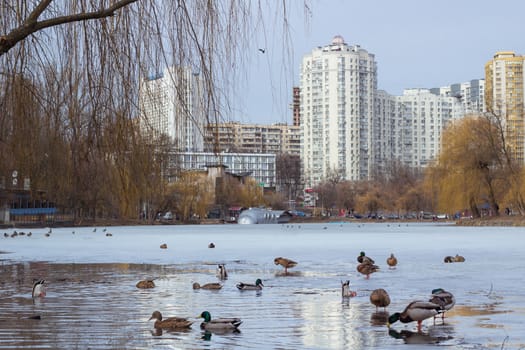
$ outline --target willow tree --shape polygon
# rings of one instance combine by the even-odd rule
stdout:
[[[480,209],[484,204],[488,204],[495,215],[499,214],[500,204],[508,188],[508,183],[505,178],[502,166],[502,145],[498,136],[496,125],[487,118],[472,116],[460,120],[448,127],[443,133],[442,148],[436,164],[427,171],[426,178],[427,188],[432,187],[438,198],[438,210],[445,212],[456,210],[469,209],[473,216],[480,217]]]
[[[220,122],[224,115],[231,115],[228,107],[234,84],[240,73],[239,67],[249,61],[250,52],[258,52],[250,40],[268,27],[274,29],[281,18],[283,48],[287,43],[287,1],[275,3],[263,1],[153,0],[79,0],[75,1],[51,0],[0,0],[0,176],[6,177],[14,169],[19,169],[30,179],[32,189],[46,189],[65,207],[75,209],[76,218],[104,216],[137,217],[142,202],[157,203],[165,190],[159,159],[163,159],[156,140],[146,139],[138,121],[143,118],[138,107],[138,91],[141,81],[169,66],[190,67],[201,75],[204,81],[202,102],[208,122]],[[272,25],[264,25],[266,11],[275,11]]]

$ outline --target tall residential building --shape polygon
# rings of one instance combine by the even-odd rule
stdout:
[[[205,122],[205,115],[203,96],[203,85],[201,76],[186,68],[168,67],[162,74],[146,79],[140,83],[139,102],[141,128],[145,134],[155,139],[165,135],[179,152],[196,151],[202,151],[204,146],[203,137]]]
[[[394,147],[401,147],[391,152],[404,164],[413,167],[425,167],[438,156],[441,149],[441,140],[443,131],[450,121],[461,118],[465,115],[462,103],[455,96],[437,95],[433,93],[428,89],[405,89],[402,96],[396,96],[396,110],[398,127],[394,133],[395,137]]]
[[[448,86],[439,88],[433,88],[429,91],[437,95],[452,97],[455,97],[461,105],[464,114],[474,114],[486,112],[485,95],[485,79],[475,79],[467,82],[452,84]]]
[[[525,106],[524,83],[525,77],[523,73],[525,57],[509,51],[510,52],[498,52],[494,55],[493,59],[486,63],[485,68],[486,92],[486,99],[487,111],[501,117],[504,124],[507,145],[509,146],[513,158],[521,164],[525,164]]]
[[[308,187],[314,186],[327,178],[330,174],[337,173],[349,180],[367,179],[371,175],[372,161],[371,157],[373,137],[372,131],[375,97],[377,86],[377,69],[374,55],[356,45],[347,45],[341,36],[335,36],[329,45],[315,48],[312,52],[304,56],[300,70],[300,106],[302,143],[301,148],[301,157],[303,164],[304,183]]]
[[[248,153],[267,153],[278,154],[285,153],[295,155],[300,155],[300,130],[299,126],[283,124],[264,125],[256,124],[242,124],[238,122],[225,122],[227,123],[212,124],[208,124],[205,142],[205,148],[207,152]]]

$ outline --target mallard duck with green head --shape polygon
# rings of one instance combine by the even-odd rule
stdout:
[[[369,262],[367,263],[375,264],[375,261],[369,257],[368,257],[364,251],[361,251],[358,257],[357,256],[357,261],[360,263],[364,263]]]
[[[255,282],[255,284],[249,284],[241,282],[236,285],[236,287],[240,290],[262,290],[264,285],[263,284],[261,279],[257,279]]]
[[[234,331],[238,329],[242,322],[239,318],[224,318],[212,319],[211,314],[207,311],[203,311],[199,317],[204,319],[200,326],[201,329],[212,331],[225,331],[229,330]]]
[[[421,330],[422,321],[438,314],[441,310],[441,306],[437,304],[431,302],[419,301],[420,300],[412,302],[405,308],[403,312],[399,313],[399,312],[392,314],[388,319],[387,326],[390,327],[390,325],[398,321],[404,323],[417,322],[419,333]]]
[[[193,322],[185,318],[177,317],[171,317],[163,319],[162,314],[158,311],[154,311],[151,316],[149,320],[155,319],[154,328],[159,329],[163,329],[167,330],[172,329],[181,329],[190,328]]]

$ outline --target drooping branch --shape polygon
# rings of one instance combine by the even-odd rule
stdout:
[[[114,16],[116,11],[133,3],[139,0],[122,0],[118,1],[106,8],[101,9],[97,11],[85,12],[52,18],[40,21],[37,20],[40,16],[50,4],[52,0],[42,0],[35,8],[23,23],[19,27],[15,28],[5,35],[0,36],[0,56],[6,53],[21,41],[30,35],[43,29],[68,23],[97,19]]]

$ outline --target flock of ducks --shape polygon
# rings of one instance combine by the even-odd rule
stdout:
[[[430,298],[426,300],[415,300],[408,304],[402,312],[397,312],[391,315],[386,313],[386,308],[391,302],[390,297],[386,290],[381,288],[373,290],[370,296],[370,301],[376,308],[376,314],[379,308],[383,308],[383,312],[387,315],[387,327],[398,321],[404,323],[417,322],[417,329],[420,333],[423,320],[440,315],[444,323],[445,312],[451,310],[456,302],[453,294],[441,288],[432,289]],[[197,317],[203,319],[200,328],[209,331],[214,331],[218,330],[225,331],[229,330],[236,331],[243,322],[238,318],[222,318],[212,319],[210,312],[204,311]],[[187,318],[179,317],[173,317],[163,318],[161,311],[154,311],[148,320],[155,320],[154,328],[158,330],[173,330],[190,328],[194,322]],[[364,251],[359,253],[357,271],[369,279],[371,274],[379,270],[373,259],[367,256]],[[34,280],[32,292],[32,298],[45,297],[45,279]],[[296,261],[282,257],[276,257],[273,264],[282,266],[286,275],[289,269],[297,265]],[[240,282],[235,286],[240,290],[262,290],[264,285],[261,279],[257,279],[254,284]],[[341,292],[343,298],[353,298],[358,294],[350,289],[350,280],[341,281]],[[208,283],[201,285],[194,281],[192,289],[199,289],[218,290],[222,288],[222,283]],[[218,264],[216,272],[217,277],[222,280],[226,279],[228,275],[224,264]],[[135,286],[142,289],[154,288],[155,284],[153,280],[141,280]],[[459,255],[454,256],[445,256],[444,263],[457,262],[464,262],[465,258]],[[385,260],[390,269],[394,269],[398,263],[397,258],[392,254]],[[165,249],[165,244],[160,247]]]
[[[451,310],[455,304],[455,298],[453,294],[441,288],[437,288],[431,291],[431,295],[428,300],[415,300],[408,304],[402,312],[397,312],[390,315],[386,314],[386,307],[391,303],[390,297],[386,290],[381,288],[373,290],[370,296],[370,302],[376,306],[376,314],[379,308],[383,308],[383,311],[387,316],[387,327],[398,321],[404,323],[417,322],[417,331],[421,332],[422,321],[429,318],[441,315],[444,324],[445,312]],[[366,256],[365,252],[361,252],[357,259],[359,263],[356,269],[367,277],[364,278],[368,279],[371,273],[376,272],[379,268],[371,258]],[[349,281],[341,282],[342,293],[342,297],[345,298],[356,296],[356,292],[350,290]],[[395,268],[398,262],[397,258],[392,254],[385,260],[390,268]],[[449,256],[445,258],[445,262],[461,262],[465,261],[463,256],[456,255],[456,257]],[[455,259],[453,261],[447,261],[449,258]]]
[[[207,331],[237,331],[242,322],[239,318],[220,318],[212,319],[211,315],[209,311],[204,311],[197,317],[203,319],[200,328]],[[172,317],[164,318],[159,310],[153,312],[148,321],[155,320],[154,327],[157,330],[177,330],[190,328],[194,322],[187,318],[179,317]],[[247,290],[261,291],[264,285],[261,279],[257,279],[254,284],[241,282],[236,284],[236,288],[242,291]],[[192,286],[195,289],[218,290],[222,288],[222,284],[218,282],[208,283],[201,285],[195,281]],[[286,270],[297,265],[297,262],[290,259],[280,257],[274,259],[275,265],[282,265]],[[216,276],[222,280],[226,279],[228,275],[226,268],[224,264],[218,264],[216,271]],[[141,280],[136,285],[137,288],[151,288],[155,287],[153,280]]]
[[[209,311],[204,311],[197,317],[203,319],[200,328],[209,331],[237,331],[242,322],[239,318],[220,318],[212,319],[211,315]],[[169,330],[173,330],[190,328],[194,322],[187,318],[179,317],[175,317],[163,318],[161,311],[154,311],[149,320],[155,320],[154,325],[154,329]],[[241,282],[236,284],[236,288],[242,291],[247,290],[261,291],[264,285],[261,279],[257,279],[254,284]],[[289,269],[294,267],[298,264],[296,261],[282,257],[276,257],[273,264],[283,266],[286,275]],[[217,282],[215,283],[208,283],[201,285],[197,282],[193,282],[193,289],[199,289],[218,290],[222,288],[222,284]],[[217,277],[222,280],[226,279],[228,275],[226,268],[224,264],[218,264],[216,272]],[[152,280],[145,280],[137,283],[137,288],[151,288],[155,285]],[[348,296],[356,296],[351,294]]]

